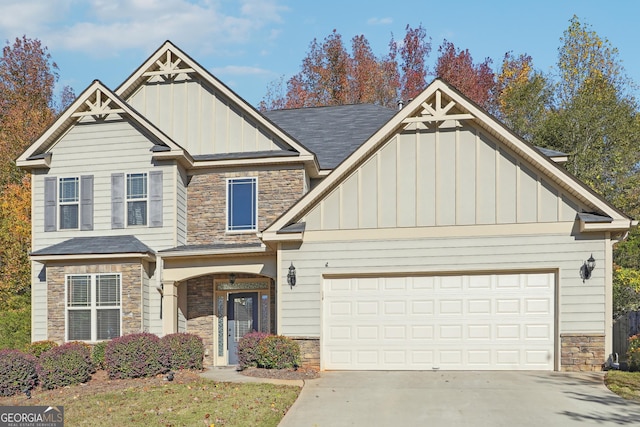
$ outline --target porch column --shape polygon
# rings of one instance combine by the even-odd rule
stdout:
[[[162,306],[163,318],[162,322],[163,328],[163,334],[165,335],[177,332],[177,314],[178,304],[177,306],[178,296],[176,282],[172,281],[163,281],[163,302]]]

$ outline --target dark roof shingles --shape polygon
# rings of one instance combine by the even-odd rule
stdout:
[[[130,235],[123,236],[107,236],[85,237],[76,237],[48,247],[32,252],[32,255],[89,255],[133,253],[153,253],[155,252],[135,237]]]

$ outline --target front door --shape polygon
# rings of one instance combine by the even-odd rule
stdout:
[[[234,365],[238,363],[237,350],[237,345],[239,341],[245,334],[258,329],[258,305],[259,301],[257,292],[244,292],[242,293],[233,293],[229,294],[227,311],[228,317],[228,341],[229,364]]]

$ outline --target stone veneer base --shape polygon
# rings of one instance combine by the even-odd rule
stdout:
[[[566,333],[560,335],[561,343],[561,371],[570,372],[597,371],[601,371],[603,362],[605,361],[605,334],[592,334]]]

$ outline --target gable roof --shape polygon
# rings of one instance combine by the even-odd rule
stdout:
[[[610,217],[612,221],[605,223],[594,223],[586,222],[580,217],[582,231],[597,230],[601,231],[606,228],[610,230],[626,230],[636,223],[587,186],[543,154],[540,150],[518,136],[479,106],[441,79],[436,79],[419,95],[399,112],[340,164],[319,184],[263,231],[263,240],[282,240],[282,233],[277,232],[301,220],[304,215],[334,189],[359,165],[382,146],[391,137],[404,129],[425,129],[438,123],[469,120],[473,122],[531,164],[544,175],[588,206],[592,206],[596,215]],[[295,238],[299,238],[301,234],[295,234]]]
[[[223,95],[233,104],[253,120],[274,134],[293,150],[298,153],[301,160],[314,163],[318,167],[314,153],[309,150],[301,143],[268,120],[252,106],[214,76],[197,62],[168,40],[160,47],[136,70],[116,89],[115,93],[123,99],[127,99],[150,78],[160,75],[196,74]],[[283,156],[291,157],[286,150],[282,150]],[[271,155],[278,156],[281,152],[275,152]],[[203,160],[213,160],[211,159],[199,159]]]
[[[321,169],[333,169],[354,151],[377,130],[396,114],[397,110],[371,104],[347,105],[266,111],[264,115],[289,134],[299,141],[303,141],[306,147],[315,153],[318,159]]]
[[[181,147],[98,80],[95,80],[88,88],[84,90],[68,108],[58,117],[54,123],[23,152],[16,162],[19,167],[28,168],[48,167],[51,157],[47,150],[76,123],[84,117],[90,116],[97,117],[105,117],[112,114],[125,115],[155,138],[152,150],[158,156],[178,158],[188,158],[188,154]]]

